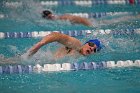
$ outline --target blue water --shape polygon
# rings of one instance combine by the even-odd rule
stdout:
[[[1,93],[14,93],[12,92],[26,93],[24,92],[31,93],[35,92],[42,93],[59,93],[57,92],[63,93],[67,92],[68,93],[82,93],[84,92],[89,93],[93,92],[100,93],[124,93],[138,93],[140,92],[139,88],[140,86],[140,82],[139,77],[140,79],[139,70],[140,69],[133,68],[130,68],[126,69],[116,69],[93,71],[84,71],[70,72],[50,73],[38,74],[34,74],[14,75],[4,75],[0,76],[1,80],[1,82],[0,82],[2,86],[0,87],[1,91]]]
[[[47,6],[42,6],[38,4],[34,1],[30,0],[31,1],[23,1],[24,5],[17,8],[9,6],[6,6],[4,1],[0,1],[1,6],[0,7],[0,14],[6,15],[6,18],[0,18],[0,32],[15,32],[50,31],[58,30],[58,31],[62,30],[66,31],[67,30],[82,30],[91,29],[89,30],[96,29],[116,29],[113,31],[118,31],[121,29],[133,29],[140,28],[140,17],[136,18],[139,14],[136,14],[135,12],[140,12],[140,5],[96,5],[91,7],[71,6],[57,6],[53,7]],[[89,93],[132,93],[140,93],[140,68],[117,68],[115,69],[109,69],[89,71],[60,72],[47,73],[43,73],[37,74],[39,73],[25,74],[14,74],[10,75],[8,74],[0,75],[0,87],[1,93],[31,93],[35,92],[40,93],[59,93],[57,92],[66,93],[64,92],[71,93],[80,93],[84,92]],[[31,38],[9,39],[0,39],[0,61],[1,65],[6,64],[30,64],[34,65],[37,63],[41,64],[54,62],[52,63],[75,62],[89,62],[93,61],[97,62],[113,60],[115,61],[122,60],[136,60],[140,58],[140,35],[135,33],[134,34],[120,35],[97,35],[96,37],[100,39],[105,46],[100,53],[86,57],[81,57],[76,59],[72,57],[73,58],[65,58],[55,61],[51,60],[52,56],[51,55],[43,56],[46,52],[51,53],[48,51],[55,49],[55,43],[45,46],[35,55],[33,59],[29,60],[23,60],[19,59],[20,55],[24,54],[31,46],[38,42],[42,38]],[[97,28],[91,28],[81,25],[73,25],[68,22],[61,22],[59,21],[55,22],[43,20],[40,15],[39,12],[44,9],[48,9],[52,10],[55,14],[72,13],[77,13],[84,12],[88,13],[95,12],[134,12],[134,14],[125,16],[108,16],[101,18],[97,18],[95,19],[97,23]],[[75,37],[79,39],[84,43],[86,39],[96,38],[91,35],[87,36]],[[102,21],[108,21],[108,24],[103,24]],[[118,20],[117,22],[113,20]]]

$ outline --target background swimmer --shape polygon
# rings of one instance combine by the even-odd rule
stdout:
[[[82,24],[86,26],[93,27],[93,24],[86,18],[81,17],[68,14],[60,15],[60,16],[52,14],[52,12],[47,10],[44,10],[42,13],[42,17],[46,19],[53,20],[67,20],[71,22],[71,23]]]

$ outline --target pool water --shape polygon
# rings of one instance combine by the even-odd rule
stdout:
[[[140,28],[140,18],[139,11],[140,5],[96,5],[88,7],[87,6],[63,5],[65,6],[43,6],[37,3],[38,1],[28,0],[30,1],[22,1],[23,5],[17,7],[6,4],[6,3],[11,1],[0,1],[1,6],[0,10],[0,14],[4,14],[5,16],[4,18],[0,18],[0,32],[22,32],[45,31],[59,31],[78,30],[76,31],[83,30],[93,30],[98,31],[98,29],[110,29],[115,32],[118,33],[121,31],[125,31],[125,29],[136,29]],[[44,73],[18,74],[0,74],[0,87],[1,93],[11,93],[15,92],[20,93],[31,93],[35,92],[42,93],[59,93],[57,92],[66,93],[64,92],[71,93],[79,93],[83,92],[92,93],[119,93],[140,93],[140,69],[135,67],[131,67],[129,68],[102,69],[92,71],[92,70],[87,71],[61,72]],[[102,42],[105,47],[99,53],[85,57],[76,58],[72,57],[68,57],[54,61],[50,51],[56,49],[55,45],[57,44],[59,47],[59,44],[55,43],[50,44],[43,47],[32,59],[28,60],[20,59],[20,55],[25,54],[27,50],[40,40],[42,38],[24,38],[0,39],[0,61],[1,65],[14,64],[24,64],[28,65],[29,64],[34,65],[38,63],[42,65],[46,63],[60,63],[71,62],[69,63],[77,62],[81,63],[82,62],[96,62],[107,61],[114,60],[112,61],[125,60],[136,60],[140,58],[140,35],[136,33],[129,34],[115,34],[106,35],[98,34],[97,36],[89,35],[75,37],[79,39],[84,43],[87,39],[99,38]],[[125,15],[110,15],[99,18],[94,18],[96,19],[90,18],[90,19],[96,26],[96,28],[91,28],[81,25],[76,24],[74,25],[69,22],[57,21],[55,22],[42,19],[39,12],[45,9],[50,9],[56,14],[60,15],[66,13],[83,13],[116,12],[129,12]]]
[[[84,92],[89,93],[93,92],[100,93],[124,93],[139,93],[140,82],[139,77],[139,69],[137,68],[126,68],[124,69],[112,69],[102,70],[90,71],[86,71],[66,72],[51,73],[31,74],[26,74],[18,75],[20,74],[8,75],[4,75],[0,76],[1,80],[1,86],[0,88],[2,92],[0,93],[11,93],[16,92],[23,93],[27,92],[28,93],[38,92],[39,93],[43,93],[47,92],[48,93],[59,93],[57,92],[66,93],[64,92],[71,93],[79,93]]]

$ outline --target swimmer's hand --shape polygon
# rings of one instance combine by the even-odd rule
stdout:
[[[33,56],[40,48],[40,47],[44,45],[44,43],[40,42],[37,43],[37,44],[32,47],[32,48],[27,51],[28,55],[29,58]]]
[[[27,57],[29,59],[33,56],[30,54],[28,54]]]
[[[27,50],[28,58],[30,58],[38,51],[36,50],[29,50],[28,52]]]

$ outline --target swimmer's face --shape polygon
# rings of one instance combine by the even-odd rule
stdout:
[[[84,45],[83,46],[81,49],[81,51],[80,51],[82,55],[86,56],[87,55],[91,54],[96,53],[97,48],[96,44],[95,44],[91,42],[87,43]]]
[[[54,20],[55,18],[56,17],[52,14],[49,14],[46,18],[50,20]]]
[[[42,10],[42,17],[48,19],[52,20],[56,18],[55,17],[52,13],[52,12],[48,10],[44,10],[43,12]]]

